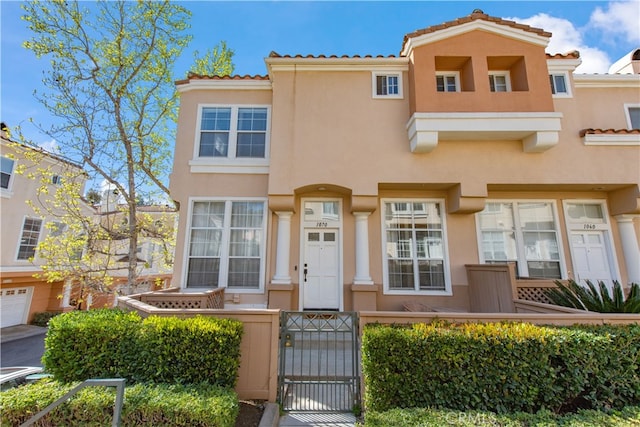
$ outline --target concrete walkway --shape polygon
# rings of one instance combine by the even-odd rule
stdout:
[[[298,427],[302,426],[325,427],[355,427],[356,418],[353,413],[324,413],[290,412],[280,418],[278,426],[283,427]]]

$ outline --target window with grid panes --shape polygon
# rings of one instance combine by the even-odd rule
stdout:
[[[404,201],[386,201],[384,205],[385,258],[388,288],[391,291],[446,291],[445,268],[444,231],[440,202]]]
[[[259,289],[262,285],[262,272],[264,268],[264,214],[265,210],[263,201],[225,201],[193,201],[188,254],[187,279],[187,287],[226,287],[230,289]]]

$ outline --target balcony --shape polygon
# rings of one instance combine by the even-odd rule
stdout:
[[[531,153],[543,152],[558,144],[561,127],[562,113],[554,112],[480,112],[476,113],[464,112],[417,112],[412,115],[406,126],[410,147],[412,153],[427,153],[433,151],[440,141],[454,140],[458,141],[507,140],[521,141],[524,152]]]

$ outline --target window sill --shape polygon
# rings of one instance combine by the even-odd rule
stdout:
[[[385,295],[411,295],[434,296],[453,296],[453,292],[450,290],[429,291],[425,290],[418,291],[414,290],[391,290],[386,288],[383,293]]]
[[[218,173],[241,174],[269,174],[269,163],[268,159],[244,159],[240,160],[212,159],[195,159],[189,161],[190,171],[192,173]]]
[[[9,198],[13,197],[14,194],[13,191],[11,191],[7,189],[0,189],[0,197],[5,198]]]

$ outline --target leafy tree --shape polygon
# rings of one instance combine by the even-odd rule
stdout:
[[[206,51],[204,56],[200,57],[197,49],[194,53],[194,63],[190,69],[188,74],[193,74],[205,76],[212,76],[216,75],[223,76],[232,74],[234,69],[232,58],[235,52],[227,46],[226,41],[221,41],[220,44],[215,46],[211,49]]]
[[[102,200],[102,196],[99,191],[95,188],[90,188],[92,189],[88,190],[85,196],[86,200],[93,205],[99,204]]]
[[[167,173],[171,168],[173,133],[177,109],[177,100],[172,73],[173,64],[191,39],[185,32],[190,12],[179,4],[168,1],[101,1],[89,3],[58,0],[25,2],[21,5],[33,37],[23,45],[38,56],[50,59],[50,68],[44,72],[43,82],[46,89],[34,95],[59,122],[43,131],[60,142],[61,152],[80,163],[94,180],[104,180],[118,192],[121,202],[117,222],[96,226],[76,216],[77,212],[73,207],[62,206],[58,209],[70,209],[69,215],[63,217],[73,235],[80,236],[89,251],[107,252],[105,240],[127,245],[127,292],[136,281],[139,260],[136,254],[140,235],[149,229],[143,216],[136,213],[137,202],[142,199],[166,198],[168,194]],[[72,265],[64,265],[63,254],[53,255],[61,246],[50,245],[46,274],[57,274],[63,270],[74,271]],[[77,263],[76,276],[81,278],[86,268]],[[68,198],[73,198],[77,188],[65,188]],[[153,234],[162,232],[155,226]]]

